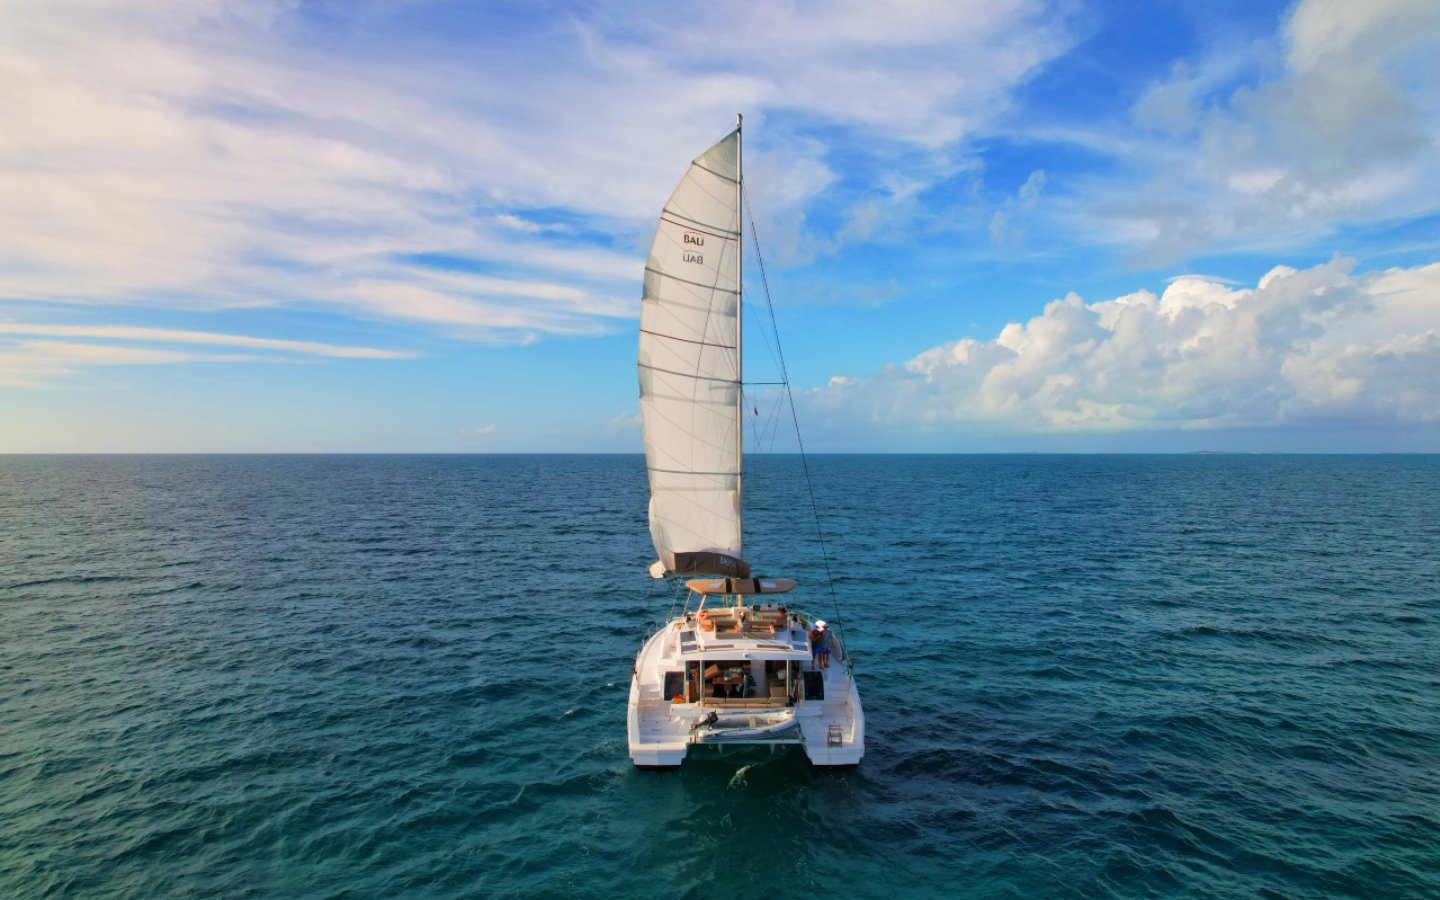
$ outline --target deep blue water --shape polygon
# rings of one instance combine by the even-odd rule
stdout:
[[[832,607],[797,458],[754,457],[747,474],[748,554],[767,574],[800,576],[804,605],[845,625],[868,717],[868,757],[851,773],[818,773],[798,754],[695,759],[674,775],[633,771],[626,754],[623,714],[631,662],[644,628],[671,603],[649,580],[644,472],[639,456],[0,457],[0,896],[504,897],[509,896],[684,897],[1440,896],[1440,457],[1003,456],[811,458],[841,605]]]

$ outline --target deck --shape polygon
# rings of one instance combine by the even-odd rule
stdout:
[[[816,765],[854,765],[863,754],[863,715],[855,685],[847,669],[843,642],[834,635],[830,667],[807,676],[812,668],[808,620],[772,609],[740,607],[709,611],[707,616],[692,612],[672,620],[647,641],[638,658],[630,699],[630,752],[637,766],[677,766],[692,745],[690,727],[706,710],[752,711],[795,709],[801,728],[780,739],[757,739],[750,744],[800,743]]]

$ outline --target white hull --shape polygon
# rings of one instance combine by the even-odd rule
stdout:
[[[694,615],[674,619],[646,641],[638,656],[630,690],[627,718],[630,757],[637,767],[671,768],[679,766],[693,747],[798,744],[816,766],[854,766],[864,756],[864,717],[856,685],[848,669],[843,644],[836,638],[829,668],[818,671],[824,699],[808,695],[802,679],[793,679],[787,688],[774,679],[763,689],[752,686],[746,697],[729,699],[700,696],[686,683],[686,696],[665,698],[667,672],[673,686],[692,663],[696,668],[717,659],[764,667],[766,659],[779,668],[791,661],[807,673],[811,667],[809,644],[803,627],[787,628],[761,638],[697,639]],[[718,715],[714,726],[694,728],[713,711]]]

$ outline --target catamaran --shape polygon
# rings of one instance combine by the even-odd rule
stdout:
[[[634,666],[627,711],[629,753],[636,767],[677,768],[694,748],[799,745],[816,766],[854,766],[864,754],[864,717],[848,654],[836,630],[785,603],[796,580],[755,575],[745,560],[742,527],[742,171],[741,120],[737,115],[736,129],[694,160],[662,211],[645,270],[639,334],[638,373],[650,496],[649,525],[658,558],[650,567],[651,576],[685,586],[685,606],[645,639]]]

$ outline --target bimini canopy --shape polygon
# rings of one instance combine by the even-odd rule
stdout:
[[[796,579],[742,578],[724,578],[722,579],[693,579],[686,582],[688,588],[695,593],[707,595],[722,594],[735,595],[782,594],[793,590],[797,584]]]

